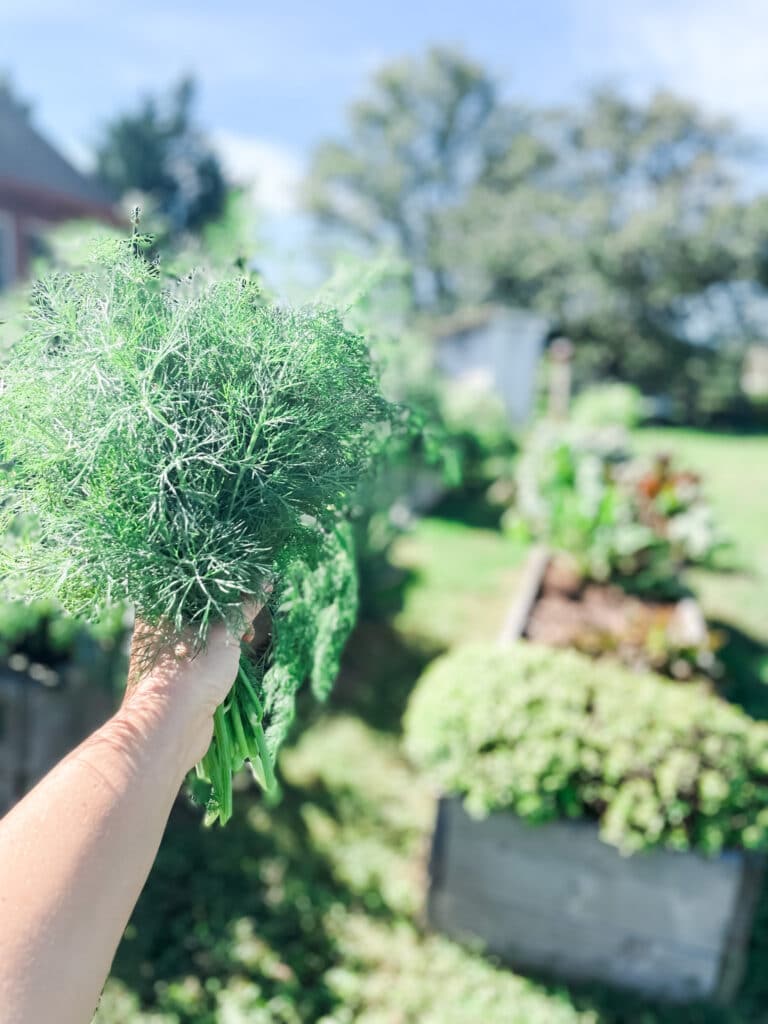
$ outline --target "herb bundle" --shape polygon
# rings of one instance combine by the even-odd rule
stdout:
[[[322,309],[288,310],[265,303],[255,284],[244,277],[206,285],[167,281],[141,252],[148,239],[100,244],[88,270],[51,276],[34,287],[28,330],[4,375],[0,428],[5,461],[14,465],[5,516],[33,515],[38,525],[14,551],[14,567],[28,597],[55,597],[70,613],[92,619],[115,601],[132,602],[140,619],[157,630],[189,631],[201,645],[215,620],[240,629],[243,598],[267,599],[274,621],[268,651],[244,652],[233,691],[216,713],[214,740],[197,772],[213,786],[208,816],[225,821],[231,813],[231,773],[248,758],[265,788],[272,786],[274,754],[291,719],[295,689],[308,678],[319,697],[327,692],[356,609],[356,575],[349,539],[340,519],[361,476],[369,469],[392,423],[392,408],[382,396],[365,341],[345,329],[336,313]]]

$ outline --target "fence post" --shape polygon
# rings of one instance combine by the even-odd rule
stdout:
[[[549,386],[548,405],[548,412],[551,419],[563,421],[568,418],[572,380],[572,361],[574,346],[568,338],[561,337],[554,340],[549,349],[549,363],[548,382]]]

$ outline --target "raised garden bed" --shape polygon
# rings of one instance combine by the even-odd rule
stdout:
[[[630,595],[619,586],[585,580],[567,555],[555,554],[540,546],[530,554],[522,585],[505,623],[501,640],[508,643],[522,638],[548,646],[574,649],[594,657],[611,656],[633,669],[655,671],[681,681],[697,677],[717,679],[721,673],[716,654],[722,639],[717,632],[709,629],[697,601],[691,596],[673,602]]]
[[[109,687],[109,659],[103,658],[86,671],[79,665],[67,665],[57,672],[17,655],[12,664],[0,667],[0,816],[4,813],[45,775],[59,761],[108,718],[114,709],[115,693]]]
[[[405,720],[405,746],[410,758],[433,779],[441,795],[432,844],[427,901],[428,923],[457,939],[473,941],[513,966],[575,981],[595,980],[670,1001],[730,1000],[740,984],[768,841],[768,728],[697,683],[682,685],[605,660],[525,643],[461,646],[430,665],[412,694]]]
[[[553,822],[532,827],[513,813],[497,812],[480,821],[469,816],[458,799],[444,798],[440,801],[431,857],[428,910],[430,925],[462,941],[480,940],[485,948],[512,966],[574,981],[595,980],[635,990],[649,996],[683,1002],[707,998],[726,1003],[735,993],[743,973],[750,924],[761,882],[762,860],[740,852],[728,852],[715,859],[659,849],[627,858],[600,840],[595,826],[584,822]]]

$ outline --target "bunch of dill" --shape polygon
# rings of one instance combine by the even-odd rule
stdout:
[[[0,427],[4,461],[13,465],[11,494],[6,495],[5,516],[33,516],[38,527],[14,551],[14,567],[28,597],[53,597],[74,615],[91,618],[116,601],[130,601],[142,621],[161,630],[189,631],[203,645],[211,623],[223,620],[237,630],[244,598],[268,599],[275,620],[270,649],[256,658],[244,653],[234,691],[216,714],[214,742],[197,772],[213,785],[209,814],[224,821],[231,812],[231,772],[249,758],[264,785],[271,786],[273,756],[291,717],[295,689],[308,677],[319,695],[327,691],[356,608],[354,559],[339,521],[358,482],[370,467],[394,419],[363,339],[345,329],[336,313],[323,309],[290,310],[265,303],[257,287],[245,277],[208,284],[168,282],[142,252],[149,240],[138,237],[99,245],[87,270],[50,276],[34,287],[28,329],[4,375]]]

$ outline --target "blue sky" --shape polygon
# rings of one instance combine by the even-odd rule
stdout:
[[[698,100],[713,111],[735,115],[754,133],[768,135],[768,0],[502,0],[393,0],[379,4],[348,0],[261,2],[257,0],[132,0],[0,0],[0,70],[9,71],[18,88],[34,105],[38,125],[83,163],[101,124],[112,114],[133,104],[142,92],[164,88],[184,71],[194,72],[200,83],[199,114],[236,177],[257,182],[260,205],[273,217],[290,217],[295,204],[295,186],[312,144],[343,127],[344,107],[365,89],[366,81],[377,65],[405,53],[417,53],[431,43],[453,44],[494,69],[508,94],[532,101],[570,101],[596,82],[612,81],[635,93],[666,85]]]

